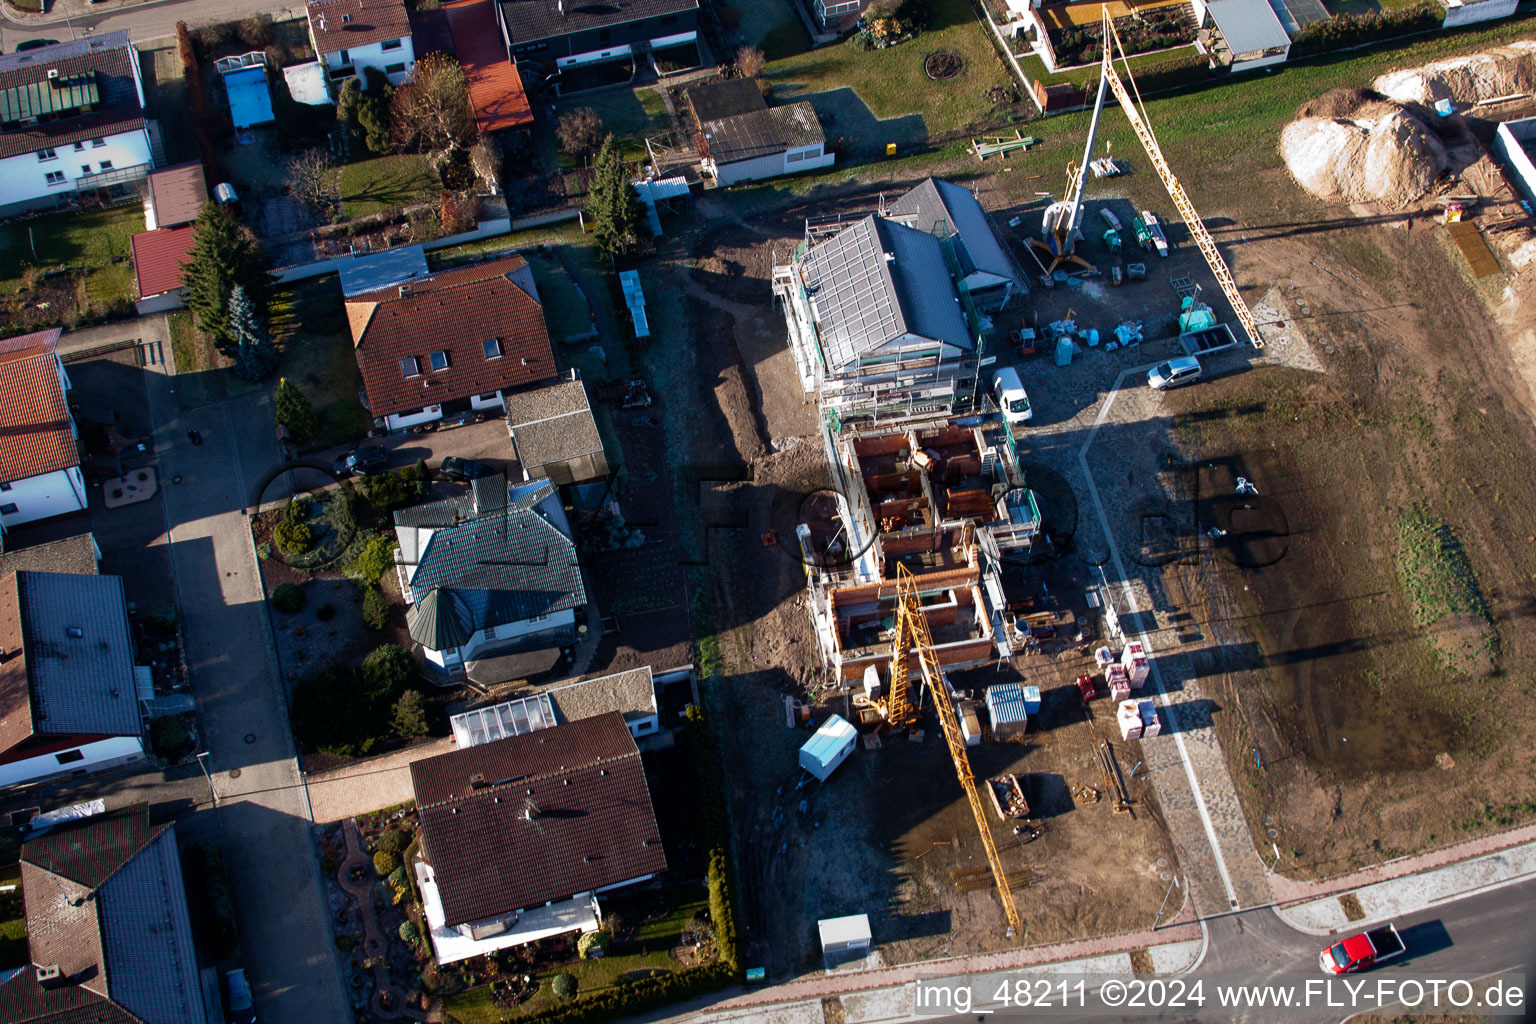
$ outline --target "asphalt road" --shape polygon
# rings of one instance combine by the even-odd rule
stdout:
[[[1376,1008],[1244,1009],[1212,1005],[1215,982],[1270,985],[1287,976],[1323,979],[1317,956],[1330,939],[1293,931],[1268,909],[1259,909],[1208,920],[1208,952],[1196,970],[1182,977],[1187,982],[1205,978],[1204,1006],[1161,1011],[1073,1013],[1060,1011],[1050,1014],[978,1004],[973,1012],[929,1019],[947,1022],[1000,1021],[1044,1018],[1060,1021],[1268,1021],[1335,1022]],[[1407,954],[1357,978],[1374,986],[1378,979],[1394,983],[1436,977],[1526,976],[1528,993],[1536,984],[1536,929],[1531,916],[1536,903],[1536,879],[1456,900],[1394,921],[1407,946]],[[978,980],[974,991],[992,993],[1006,979],[999,973]],[[1501,1019],[1526,1019],[1524,1010]],[[1381,1008],[1389,1014],[1407,1011],[1389,1006]]]
[[[184,20],[193,26],[224,21],[238,21],[254,13],[271,12],[275,20],[304,16],[303,4],[291,10],[260,0],[107,0],[89,5],[77,0],[56,0],[47,23],[0,15],[0,48],[10,54],[21,41],[34,38],[64,41],[85,35],[127,30],[135,43],[172,36],[177,21]]]

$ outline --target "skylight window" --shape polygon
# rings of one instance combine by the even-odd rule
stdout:
[[[422,375],[418,358],[410,355],[401,360],[401,366],[403,377],[407,379]]]
[[[449,358],[446,350],[436,350],[429,355],[431,366],[434,372],[446,370],[449,366]]]
[[[500,358],[504,354],[501,342],[499,338],[493,338],[483,341],[483,348],[486,360]]]

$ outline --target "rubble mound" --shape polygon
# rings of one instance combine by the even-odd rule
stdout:
[[[1301,107],[1302,116],[1282,130],[1280,150],[1291,174],[1305,189],[1320,198],[1403,206],[1426,194],[1451,163],[1445,146],[1421,109],[1377,98],[1359,90],[1334,90]],[[1348,110],[1347,115],[1303,114],[1315,105],[1316,111]],[[1354,96],[1334,95],[1343,93],[1358,93]]]
[[[1477,53],[1430,63],[1417,68],[1392,72],[1377,78],[1374,83],[1376,91],[1392,100],[1430,105],[1441,99],[1449,99],[1458,103],[1471,103],[1536,92],[1536,40],[1522,40]]]
[[[1359,111],[1369,113],[1370,109],[1385,101],[1386,97],[1374,90],[1349,87],[1340,87],[1329,90],[1299,106],[1294,115],[1295,119],[1312,118],[1353,118]]]

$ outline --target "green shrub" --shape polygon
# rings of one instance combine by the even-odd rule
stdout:
[[[693,704],[686,713],[685,744],[693,767],[695,790],[694,798],[701,822],[701,837],[708,852],[708,884],[710,911],[721,962],[729,968],[733,978],[740,969],[740,953],[735,904],[730,881],[729,836],[721,784],[716,763],[712,738],[702,709]]]
[[[349,574],[369,584],[377,583],[385,573],[394,566],[394,551],[398,543],[393,536],[381,535],[369,540],[362,550],[349,566]]]
[[[394,871],[400,867],[400,861],[398,855],[384,850],[377,850],[373,855],[373,862],[376,873],[382,878],[386,878]]]
[[[411,839],[410,835],[401,829],[391,828],[381,833],[376,843],[376,848],[395,853],[399,853],[409,846]]]
[[[313,543],[313,532],[307,523],[300,522],[282,521],[274,527],[273,536],[279,548],[291,554],[300,554],[309,550]]]
[[[551,987],[554,994],[563,999],[573,999],[577,993],[578,984],[575,976],[565,971],[552,978]]]
[[[314,503],[308,498],[301,496],[295,496],[286,506],[283,513],[284,521],[291,523],[303,523],[307,521],[312,512]]]
[[[601,932],[592,932],[582,934],[577,943],[577,952],[583,958],[597,958],[605,955],[609,946],[608,936]]]
[[[273,591],[271,597],[271,604],[279,611],[288,614],[293,614],[300,610],[305,602],[305,595],[303,590],[295,584],[285,583],[277,586]]]
[[[176,760],[190,749],[192,742],[190,735],[181,721],[174,717],[166,717],[154,720],[151,724],[149,732],[152,748],[157,756],[170,760]]]
[[[421,691],[414,689],[406,689],[392,708],[392,724],[397,734],[403,738],[412,738],[424,735],[428,732],[425,699]]]
[[[419,498],[420,494],[414,469],[408,467],[364,478],[363,489],[372,503],[381,508],[392,508],[407,504]]]
[[[369,628],[375,630],[383,630],[388,623],[389,606],[381,591],[376,587],[370,587],[365,591],[362,603],[362,617],[365,625]]]
[[[1420,32],[1434,31],[1442,26],[1444,10],[1436,3],[1420,3],[1414,6],[1391,10],[1378,10],[1357,14],[1340,14],[1328,19],[1299,27],[1293,35],[1289,55],[1291,59],[1358,46],[1374,41]]]
[[[294,687],[291,716],[295,735],[306,749],[334,756],[353,757],[366,754],[391,735],[388,720],[389,710],[394,698],[392,694],[379,694],[366,681],[357,669],[331,668],[299,680]]]
[[[386,880],[391,887],[398,888],[404,888],[406,885],[406,866],[403,864],[396,868],[388,875]]]
[[[335,607],[326,601],[316,608],[316,616],[318,620],[323,622],[330,621],[335,615]]]
[[[416,945],[420,940],[420,931],[417,925],[411,920],[404,920],[401,924],[398,930],[398,934],[401,940],[412,946]]]
[[[188,848],[184,856],[185,878],[186,888],[197,897],[188,900],[189,908],[198,917],[209,940],[209,951],[216,960],[232,957],[237,949],[233,907],[219,851],[210,840],[201,840]]]
[[[361,675],[369,689],[382,697],[386,695],[392,705],[395,701],[405,683],[416,676],[416,666],[408,650],[398,644],[385,644],[374,649],[362,660]]]

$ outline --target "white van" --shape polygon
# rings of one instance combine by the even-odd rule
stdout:
[[[1032,406],[1016,370],[1011,367],[1003,367],[994,372],[993,396],[1007,423],[1011,425],[1015,425],[1027,422],[1032,418]]]
[[[1155,390],[1165,390],[1191,383],[1200,378],[1203,371],[1199,362],[1193,355],[1173,359],[1157,366],[1148,373],[1148,385]]]

